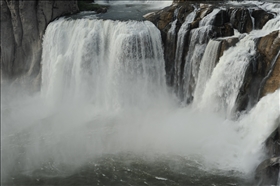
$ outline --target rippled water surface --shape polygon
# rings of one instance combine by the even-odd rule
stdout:
[[[243,179],[241,174],[237,172],[217,172],[204,170],[202,166],[197,162],[189,160],[189,158],[172,155],[168,156],[154,156],[153,158],[149,157],[130,154],[121,154],[117,155],[108,155],[95,159],[90,162],[71,172],[67,172],[68,168],[62,166],[58,169],[55,164],[49,163],[39,170],[34,171],[25,175],[17,175],[13,177],[3,185],[61,185],[65,186],[70,185],[138,185],[164,185],[168,186],[179,185],[222,186],[245,185],[253,185],[249,180]]]

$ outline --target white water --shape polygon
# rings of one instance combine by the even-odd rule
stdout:
[[[279,16],[267,23],[262,30],[255,30],[248,34],[245,34],[245,37],[240,40],[235,47],[232,47],[225,51],[214,70],[212,76],[207,84],[200,103],[198,104],[200,108],[206,108],[218,112],[222,112],[228,117],[232,117],[235,111],[235,102],[240,88],[243,82],[246,70],[250,62],[256,54],[256,43],[257,39],[270,33],[274,30],[278,29],[278,24],[276,24],[279,18]]]
[[[177,87],[179,87],[181,83],[181,66],[183,58],[183,49],[186,41],[186,35],[189,30],[189,25],[194,19],[196,14],[196,10],[192,12],[185,18],[185,21],[180,28],[178,32],[177,41],[176,51],[175,58],[175,80],[174,80],[176,88]]]
[[[212,72],[217,62],[219,53],[218,54],[220,46],[221,42],[221,41],[210,40],[208,43],[202,59],[201,62],[199,70],[198,78],[196,88],[194,94],[194,104],[195,104],[200,101],[206,85],[212,74]]]
[[[232,47],[225,51],[214,70],[212,76],[207,84],[201,100],[200,107],[206,108],[219,112],[224,112],[229,117],[231,116],[235,103],[236,98],[239,92],[239,89],[242,85],[246,70],[251,60],[256,53],[255,48],[255,44],[254,37],[248,35],[237,43],[236,47]]]
[[[250,56],[255,53],[253,44],[254,36],[259,35],[258,31],[243,38],[236,47],[229,49],[220,60],[204,92],[202,102],[213,104],[210,109],[195,111],[188,107],[181,109],[166,91],[164,76],[164,64],[159,32],[150,22],[119,22],[96,20],[84,20],[68,21],[61,19],[49,25],[44,38],[42,73],[42,95],[20,98],[13,97],[14,91],[3,90],[4,103],[3,107],[5,114],[2,120],[2,160],[3,174],[7,177],[12,169],[30,175],[34,170],[41,169],[51,166],[59,170],[66,166],[73,167],[78,167],[87,163],[94,157],[106,154],[114,154],[124,152],[131,152],[140,155],[170,154],[187,157],[202,164],[203,168],[211,172],[216,169],[241,171],[247,177],[263,159],[263,143],[267,137],[276,127],[275,121],[279,116],[279,90],[263,98],[248,114],[244,115],[237,121],[224,120],[224,114],[211,112],[212,107],[223,105],[234,98],[242,77],[228,71],[242,74]],[[9,94],[13,99],[5,101]]]
[[[211,13],[204,17],[199,23],[199,25],[200,27],[205,26],[212,25],[215,17],[220,11],[220,9],[214,9]]]
[[[161,45],[159,32],[151,22],[119,22],[96,20],[93,21],[84,19],[77,21],[66,21],[62,19],[55,22],[47,28],[45,38],[42,64],[44,69],[42,75],[42,94],[56,102],[69,97],[72,99],[83,99],[91,103],[107,109],[116,108],[121,108],[127,106],[139,106],[152,100],[157,99],[165,94],[165,88],[163,51]]]
[[[209,33],[212,29],[211,26],[204,26],[199,28],[198,28],[191,31],[190,38],[190,43],[188,53],[185,59],[184,73],[181,87],[182,86],[184,98],[185,102],[190,102],[193,96],[194,87],[195,88],[198,77],[198,74],[200,63],[202,59],[203,54],[206,48],[209,37]]]
[[[190,36],[189,49],[186,57],[185,58],[185,64],[181,87],[182,86],[183,97],[185,103],[190,103],[192,100],[194,95],[194,91],[197,83],[198,77],[199,67],[209,39],[209,33],[212,32],[212,25],[216,15],[220,10],[218,9],[214,9],[211,13],[204,17],[199,23],[200,27],[195,29],[191,30]]]

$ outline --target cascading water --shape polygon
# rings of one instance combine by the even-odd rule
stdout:
[[[173,77],[172,77],[168,74],[173,74],[175,69],[174,70],[173,64],[173,60],[175,55],[176,47],[176,41],[177,37],[176,30],[178,20],[177,18],[178,10],[177,8],[174,12],[174,19],[176,19],[172,22],[171,27],[168,32],[167,35],[165,52],[166,59],[165,57],[166,65],[166,69],[170,68],[169,73],[167,70],[167,83],[168,85],[172,85],[173,83]]]
[[[180,28],[178,35],[176,51],[175,56],[175,71],[174,84],[177,90],[177,94],[178,94],[180,98],[181,94],[181,87],[180,89],[182,75],[181,68],[182,68],[183,58],[184,46],[186,42],[186,37],[189,35],[187,34],[189,31],[189,24],[194,20],[196,13],[196,11],[192,11],[186,18],[185,21]]]
[[[139,106],[140,104],[149,103],[163,95],[165,91],[164,67],[163,52],[160,40],[159,31],[149,22],[119,22],[96,20],[82,20],[72,21],[58,20],[48,27],[45,37],[43,57],[42,65],[44,69],[42,75],[42,93],[56,101],[61,100],[66,97],[73,99],[80,97],[101,107],[111,108],[112,107],[121,108],[127,106]],[[58,38],[64,38],[63,42]],[[73,44],[78,41],[79,43]]]
[[[220,10],[218,9],[214,9],[211,13],[204,17],[200,22],[200,27],[191,31],[190,36],[190,43],[189,50],[185,59],[184,71],[182,79],[182,90],[184,97],[184,102],[187,103],[191,103],[193,99],[193,96],[196,84],[198,77],[200,62],[202,59],[203,54],[206,48],[207,44],[209,40],[209,33],[213,30],[212,25],[216,15]]]
[[[257,30],[253,31],[247,35],[239,37],[245,37],[240,40],[235,47],[232,47],[226,51],[220,59],[210,79],[205,88],[199,107],[203,108],[207,107],[208,109],[220,112],[225,112],[227,117],[231,117],[234,112],[235,103],[238,93],[243,81],[247,67],[256,54],[256,42],[258,38],[263,36],[280,27],[275,23],[280,18],[276,17],[276,18],[269,21],[265,27],[261,30]]]
[[[207,46],[202,59],[201,62],[199,70],[198,78],[196,88],[194,94],[194,104],[196,104],[201,98],[205,87],[212,74],[212,72],[217,62],[218,58],[221,41],[210,40]]]
[[[193,106],[203,109],[182,108],[167,90],[165,78],[163,50],[159,31],[152,23],[131,21],[126,22],[92,19],[60,19],[49,24],[44,37],[42,63],[42,85],[41,94],[33,97],[5,100],[11,92],[4,92],[3,107],[5,114],[2,120],[2,161],[4,182],[17,184],[74,185],[135,185],[209,185],[252,184],[250,179],[255,168],[264,159],[263,143],[267,137],[277,126],[275,122],[279,116],[279,90],[262,98],[252,110],[235,120],[229,120],[220,112],[211,112],[214,110],[231,112],[247,66],[255,53],[255,39],[279,27],[279,18],[269,21],[262,30],[239,36],[240,40],[235,47],[228,48],[215,66],[221,42],[217,40],[210,40],[204,32],[211,29],[212,18],[219,10],[215,10],[201,23],[201,27],[192,31],[190,37],[191,41],[183,74],[180,68],[183,62],[183,48],[189,26],[196,14],[196,10],[187,16],[178,34],[175,65],[175,83],[179,86],[183,83],[194,86],[189,90],[184,86],[184,96],[194,96]],[[175,28],[174,24],[170,32]],[[184,79],[181,83],[181,75]]]
[[[219,62],[214,70],[212,75],[210,79],[205,88],[200,105],[202,107],[210,107],[215,111],[221,112],[225,111],[226,115],[230,116],[234,107],[236,98],[238,94],[240,88],[242,84],[246,69],[255,54],[255,44],[254,37],[247,36],[238,43],[236,47],[233,47],[226,51],[222,57],[220,58]]]

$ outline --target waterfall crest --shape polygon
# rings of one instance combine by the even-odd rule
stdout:
[[[45,96],[57,101],[67,97],[82,99],[107,108],[113,107],[117,108],[135,105],[142,105],[160,97],[165,90],[165,77],[163,53],[161,41],[159,32],[154,25],[149,22],[126,22],[95,20],[73,20],[69,21],[61,19],[51,24],[46,31],[42,64],[43,68],[42,77],[42,92]]]

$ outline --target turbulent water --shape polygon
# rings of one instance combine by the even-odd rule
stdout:
[[[190,96],[199,97],[192,105],[183,107],[177,98],[166,84],[163,51],[159,30],[150,22],[98,20],[94,19],[60,19],[53,22],[48,26],[44,37],[42,63],[42,88],[40,94],[31,96],[22,96],[17,89],[3,89],[2,107],[3,111],[2,126],[2,184],[7,185],[237,185],[250,185],[253,172],[258,164],[265,158],[263,143],[269,134],[277,127],[275,121],[279,118],[280,90],[261,99],[253,109],[236,120],[225,119],[231,113],[247,65],[251,56],[255,54],[254,38],[278,26],[277,19],[270,21],[262,31],[257,31],[243,37],[237,45],[226,51],[217,64],[217,51],[221,42],[213,40],[207,41],[201,37],[211,25],[212,20],[210,16],[201,22],[201,27],[191,32],[190,36],[195,44],[192,55],[187,57],[192,70],[183,72],[185,83],[189,74],[196,86],[191,89]],[[181,46],[185,33],[183,29],[178,34],[177,51]],[[184,28],[194,19],[191,13],[185,20]],[[205,55],[200,54],[203,49]],[[218,12],[214,11],[212,17]],[[197,65],[200,60],[202,65]]]

